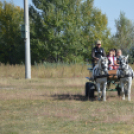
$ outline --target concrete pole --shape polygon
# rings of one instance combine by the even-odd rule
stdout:
[[[30,33],[29,18],[29,13],[28,0],[24,0],[24,12],[25,26],[25,78],[27,79],[31,79],[31,61],[30,46]]]

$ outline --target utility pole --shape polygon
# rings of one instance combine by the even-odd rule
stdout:
[[[29,18],[29,13],[28,0],[24,0],[24,12],[25,26],[24,24],[25,28],[25,78],[27,79],[31,79],[31,61],[30,46],[30,33]]]

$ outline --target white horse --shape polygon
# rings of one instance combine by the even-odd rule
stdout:
[[[131,92],[132,80],[134,76],[134,73],[132,69],[127,63],[128,55],[127,57],[123,56],[121,56],[121,59],[119,69],[117,70],[117,74],[116,74],[120,80],[121,89],[122,99],[123,100],[125,100],[125,93],[127,93],[128,99],[128,101],[131,101]],[[126,86],[126,90],[125,88]]]
[[[108,61],[107,57],[101,57],[98,62],[98,64],[94,67],[93,72],[93,78],[96,82],[96,86],[98,93],[98,100],[101,100],[101,95],[103,99],[103,101],[106,101],[106,88],[107,84],[108,70]],[[102,93],[101,91],[102,88]]]

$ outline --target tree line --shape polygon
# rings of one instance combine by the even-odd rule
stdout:
[[[106,52],[112,48],[122,49],[124,54],[131,53],[131,59],[133,60],[134,55],[133,54],[134,46],[133,42],[134,38],[134,25],[130,20],[126,18],[124,13],[121,11],[119,18],[115,20],[116,30],[116,34],[112,35],[107,25],[108,21],[106,14],[103,14],[100,9],[94,7],[93,4],[94,0],[47,0],[32,0],[33,4],[29,6],[30,24],[30,36],[31,54],[31,58],[32,64],[44,61],[49,62],[84,62],[87,58],[91,60],[91,51],[94,46],[96,40],[100,39],[104,48]],[[0,62],[4,63],[17,64],[24,63],[25,58],[25,54],[24,41],[21,37],[21,25],[24,24],[24,13],[23,9],[11,3],[4,2],[0,2]]]

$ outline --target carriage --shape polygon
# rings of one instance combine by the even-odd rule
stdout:
[[[117,70],[108,70],[108,74],[109,74],[108,78],[106,91],[117,91],[117,95],[120,96],[121,92],[121,89],[119,80],[117,76],[116,75]],[[90,77],[86,77],[87,80],[88,78],[89,82],[86,82],[85,85],[85,96],[90,98],[94,98],[94,92],[97,91],[96,86],[96,85],[95,81],[90,80]],[[113,84],[115,88],[109,89],[111,88],[109,88],[111,84]],[[92,68],[88,68],[89,72],[91,72],[94,70]]]
[[[128,101],[131,101],[131,92],[132,80],[134,76],[134,73],[132,68],[127,64],[128,56],[127,57],[123,56],[119,57],[121,58],[119,68],[116,70],[108,70],[108,61],[107,57],[101,57],[96,65],[92,70],[92,68],[88,68],[89,71],[92,72],[92,77],[85,77],[90,81],[85,84],[85,93],[86,97],[90,97],[90,98],[94,97],[94,92],[97,91],[98,91],[98,100],[101,100],[102,97],[103,101],[106,101],[106,91],[117,91],[117,93],[119,96],[122,95],[122,100],[125,100],[125,97],[128,97]],[[109,88],[111,84],[115,84],[114,85],[115,88],[111,89]]]

